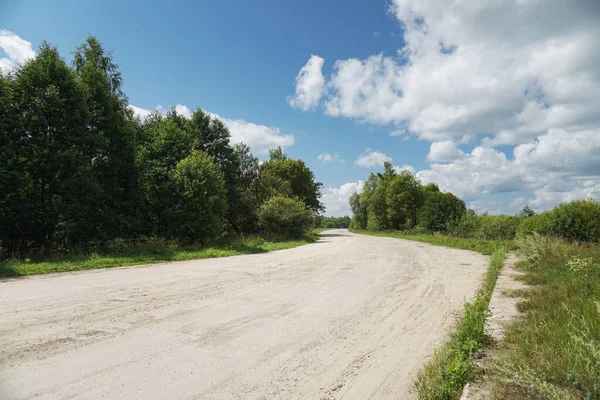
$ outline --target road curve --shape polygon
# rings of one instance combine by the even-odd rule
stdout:
[[[417,371],[443,340],[465,300],[473,297],[487,267],[487,257],[480,254],[396,239],[355,235],[343,230],[326,231],[317,243],[272,253],[12,279],[0,280],[0,398],[5,399],[259,399],[404,399],[416,396],[409,391]]]

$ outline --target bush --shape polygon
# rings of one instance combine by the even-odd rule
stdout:
[[[600,239],[600,203],[592,200],[580,200],[558,206],[552,212],[554,223],[554,233],[558,235],[569,239],[585,241],[596,242]]]
[[[508,239],[506,240],[514,239],[516,235],[517,229],[522,220],[527,217],[500,215],[496,215],[492,216],[488,215],[480,216],[479,226],[476,232],[476,237],[482,239]]]
[[[538,233],[544,235],[548,235],[553,234],[553,220],[552,211],[546,212],[522,219],[517,229],[517,236],[523,236],[530,235],[534,233]]]
[[[306,234],[311,227],[313,218],[311,211],[307,209],[304,203],[298,199],[281,196],[275,196],[265,202],[260,208],[258,212],[258,220],[259,226],[266,234],[298,237]]]
[[[567,239],[592,242],[596,242],[600,240],[600,204],[592,200],[580,200],[565,204],[562,204],[551,211],[546,212],[527,218],[523,218],[517,230],[519,236],[527,235],[536,232],[542,235],[549,235],[562,237]]]
[[[447,226],[448,233],[453,236],[464,238],[470,238],[475,237],[478,230],[481,224],[482,217],[478,216],[473,210],[469,209],[458,219],[449,222]]]

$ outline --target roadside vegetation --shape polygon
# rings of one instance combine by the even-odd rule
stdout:
[[[68,65],[55,48],[44,42],[35,57],[11,73],[0,73],[0,276],[103,267],[169,260],[207,257],[283,248],[307,241],[315,219],[324,209],[320,199],[321,184],[302,160],[292,159],[279,148],[270,152],[268,160],[261,163],[243,143],[232,144],[230,133],[224,124],[199,108],[186,117],[173,108],[164,115],[156,111],[143,119],[135,117],[122,90],[122,76],[112,57],[95,37],[89,37],[75,50],[72,63]],[[257,246],[249,245],[257,236],[277,239]]]
[[[361,192],[351,196],[350,203],[353,213],[350,229],[358,233],[399,238],[469,250],[491,255],[491,264],[482,287],[473,302],[466,304],[464,314],[446,343],[422,369],[415,383],[415,389],[421,399],[459,399],[464,385],[474,374],[473,361],[484,348],[493,355],[480,371],[495,384],[496,398],[526,399],[600,399],[600,204],[592,200],[582,200],[560,205],[552,210],[537,214],[527,205],[518,215],[479,215],[472,210],[467,210],[463,201],[450,193],[442,193],[434,183],[424,185],[408,172],[395,173],[390,163],[385,163],[384,174],[370,174]],[[483,331],[489,300],[507,250],[518,250],[524,260],[518,265],[525,273],[522,279],[532,287],[515,294],[525,298],[518,306],[523,313],[521,318],[509,325],[502,343],[490,343]]]
[[[600,246],[596,243],[569,242],[562,239],[537,235],[517,239],[521,254],[525,259],[519,266],[525,273],[522,280],[533,287],[517,293],[525,299],[517,305],[524,317],[509,326],[504,339],[497,347],[493,363],[486,368],[490,379],[498,383],[497,387],[498,397],[514,399],[600,399]]]
[[[146,241],[138,240],[131,243],[118,240],[112,242],[111,247],[98,253],[69,256],[65,255],[50,257],[42,261],[33,261],[29,259],[19,260],[9,260],[0,263],[0,278],[52,273],[137,265],[173,261],[179,261],[208,258],[226,257],[247,254],[255,254],[287,249],[314,242],[318,239],[318,231],[316,230],[300,237],[287,239],[272,237],[268,239],[258,236],[242,237],[226,240],[226,244],[217,244],[209,246],[187,245],[181,245],[176,242],[155,238]]]

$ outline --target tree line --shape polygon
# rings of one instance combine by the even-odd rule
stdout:
[[[320,200],[321,185],[303,161],[289,158],[280,148],[272,151],[269,159],[261,164],[244,143],[232,144],[230,133],[223,123],[197,108],[188,119],[172,109],[165,115],[155,112],[143,120],[134,116],[123,90],[122,76],[112,57],[95,37],[89,37],[75,50],[72,64],[68,65],[55,47],[43,42],[36,56],[14,71],[0,73],[0,252],[7,257],[89,249],[104,241],[120,238],[139,238],[156,236],[180,241],[205,243],[228,234],[248,234],[263,232],[286,235],[299,235],[306,232],[316,214],[324,210]]]
[[[580,241],[593,242],[600,242],[600,203],[592,199],[574,201],[560,205],[551,210],[536,214],[527,204],[517,215],[479,215],[471,209],[466,209],[465,202],[450,192],[443,193],[435,183],[423,184],[408,171],[396,172],[391,163],[385,162],[383,173],[371,173],[365,183],[361,193],[355,193],[348,199],[353,215],[349,229],[364,229],[373,231],[390,230],[402,230],[414,233],[427,233],[438,232],[454,236],[467,238],[511,240],[518,236],[525,236],[535,233]]]
[[[428,231],[444,231],[450,221],[456,220],[466,211],[465,202],[451,193],[442,193],[436,184],[432,183],[424,185],[408,171],[396,172],[390,162],[384,162],[384,173],[371,173],[365,182],[361,193],[355,193],[350,197],[349,202],[353,215],[350,227],[355,229],[382,230],[408,230],[419,228]]]

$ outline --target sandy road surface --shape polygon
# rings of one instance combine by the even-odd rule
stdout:
[[[0,281],[0,399],[76,399],[253,399],[257,398],[310,399],[402,399],[414,397],[409,392],[415,373],[444,337],[463,301],[473,296],[486,269],[487,258],[475,253],[392,239],[354,235],[342,230],[327,231],[318,243],[273,253],[46,276]]]

